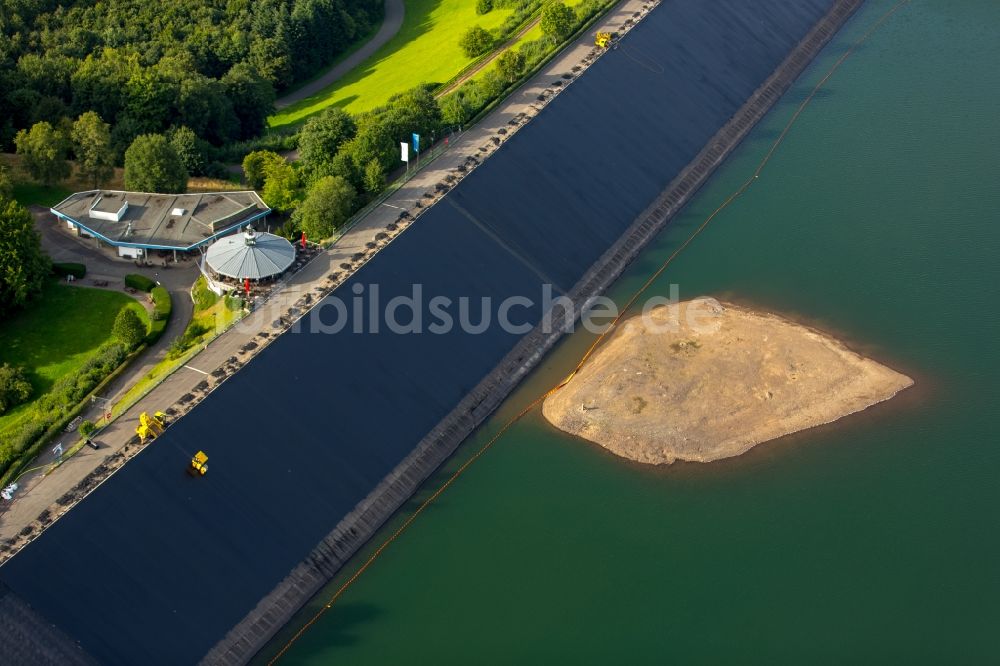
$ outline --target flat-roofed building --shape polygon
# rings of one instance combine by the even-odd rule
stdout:
[[[162,194],[99,190],[92,190],[71,195],[52,208],[51,212],[81,235],[95,238],[118,249],[119,257],[142,258],[148,250],[168,250],[188,252],[247,225],[265,218],[271,211],[254,191],[197,193],[189,194]]]

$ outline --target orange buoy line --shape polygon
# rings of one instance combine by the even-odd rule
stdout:
[[[423,511],[451,486],[469,467],[481,457],[514,425],[543,402],[547,397],[563,388],[576,374],[636,302],[690,244],[718,215],[749,189],[766,167],[801,115],[832,76],[856,49],[867,41],[878,28],[911,0],[900,0],[885,13],[856,41],[845,52],[829,69],[795,111],[750,177],[725,199],[685,240],[660,266],[629,299],[605,331],[600,334],[588,348],[569,375],[535,399],[509,420],[471,457],[465,462],[394,531],[336,591],[322,607],[292,636],[275,656],[269,660],[268,666],[275,664],[337,601],[398,537],[406,531]]]

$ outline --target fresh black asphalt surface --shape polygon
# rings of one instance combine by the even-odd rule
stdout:
[[[502,358],[521,337],[491,325],[484,333],[396,335],[389,332],[321,334],[307,321],[300,332],[281,336],[97,490],[0,569],[0,581],[104,664],[194,664],[249,612]],[[537,306],[512,310],[514,322],[539,322],[542,282],[549,281],[567,291],[681,170],[828,9],[831,0],[664,0],[660,7],[446,197],[332,295],[350,302],[357,284],[367,293],[377,283],[382,304],[421,283],[426,304],[432,296],[473,297],[472,321],[478,321],[479,299],[527,295]],[[192,454],[201,448],[210,456],[208,476],[193,479],[184,472]],[[321,315],[329,325],[336,313],[326,300]],[[425,311],[424,327],[435,320]]]

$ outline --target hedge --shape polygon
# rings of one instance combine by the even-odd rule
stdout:
[[[125,284],[130,287],[147,293],[152,291],[157,285],[155,281],[145,276],[138,274],[127,274],[124,279]]]
[[[48,443],[57,436],[61,436],[69,423],[86,408],[90,406],[90,396],[97,393],[124,370],[130,360],[139,354],[143,346],[128,355],[119,343],[111,342],[101,346],[95,355],[86,361],[79,369],[58,379],[48,393],[41,397],[33,404],[31,417],[23,426],[20,432],[0,444],[0,486],[5,486],[31,463]]]
[[[156,342],[162,335],[167,325],[172,309],[172,304],[169,292],[161,286],[158,286],[153,288],[150,294],[154,305],[154,310],[151,319],[149,332],[146,337],[146,342],[149,344]]]
[[[86,273],[86,266],[81,263],[52,263],[52,270],[53,274],[59,277],[66,277],[71,275],[76,279],[82,279]]]

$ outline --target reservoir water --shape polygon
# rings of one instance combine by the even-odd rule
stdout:
[[[761,446],[743,457],[719,463],[652,468],[631,464],[548,427],[537,410],[513,427],[429,507],[286,653],[280,663],[763,663],[990,663],[1000,648],[1000,517],[1000,388],[1000,314],[1000,183],[996,170],[1000,136],[1000,4],[990,0],[915,0],[902,8],[844,63],[801,117],[757,182],[698,237],[649,292],[666,295],[675,283],[684,299],[705,294],[778,312],[830,332],[857,350],[915,378],[916,387],[861,414]],[[610,295],[622,303],[752,171],[803,98],[843,52],[895,3],[870,0],[696,198],[618,282]],[[581,332],[566,339],[490,420],[301,616],[310,616],[415,508],[515,413],[570,370],[593,337]],[[270,655],[302,624],[300,620],[279,636]]]

